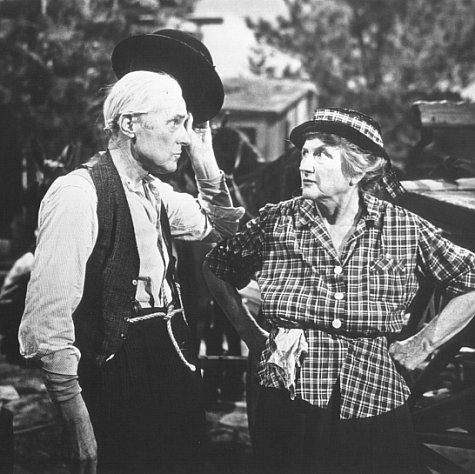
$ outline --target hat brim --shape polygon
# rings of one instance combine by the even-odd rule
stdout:
[[[220,111],[224,100],[224,89],[220,78],[216,72],[214,66],[198,51],[179,40],[157,34],[148,34],[126,38],[117,45],[112,54],[112,67],[118,79],[130,72],[139,70],[162,71],[174,77],[181,86],[188,109],[193,115],[195,123],[201,123],[211,119]]]
[[[380,146],[354,128],[343,123],[339,122],[324,120],[312,120],[303,123],[293,129],[290,134],[290,140],[297,148],[301,150],[306,140],[306,135],[309,133],[328,133],[343,137],[347,139],[351,142],[359,146],[363,149],[388,159],[388,156],[384,148]]]

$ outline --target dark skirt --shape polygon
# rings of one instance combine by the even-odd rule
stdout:
[[[203,440],[205,432],[205,417],[199,370],[192,372],[179,358],[170,341],[164,321],[155,318],[130,325],[126,340],[117,354],[100,369],[88,367],[82,361],[80,367],[80,383],[83,389],[83,396],[90,414],[98,445],[98,472],[138,474],[157,473],[200,473],[203,468]]]
[[[375,417],[345,420],[339,420],[339,409],[340,393],[337,385],[327,409],[319,408],[301,400],[290,400],[287,391],[261,387],[258,403],[254,431],[254,448],[257,473],[285,473],[392,474],[408,474],[426,472],[419,460],[410,413],[406,405],[399,407],[392,411]]]

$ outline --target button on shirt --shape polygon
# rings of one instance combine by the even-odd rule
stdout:
[[[153,184],[153,179],[147,175],[138,177],[134,180],[121,174],[121,178],[128,204],[131,213],[140,261],[140,267],[138,280],[133,280],[132,285],[137,286],[135,300],[143,307],[165,306],[172,299],[169,285],[165,278],[166,269],[169,262],[169,257],[160,227],[161,198],[158,189]]]
[[[303,328],[309,348],[296,381],[296,396],[320,407],[327,405],[335,383],[339,377],[341,392],[340,418],[344,419],[369,417],[381,414],[402,405],[409,395],[409,390],[389,355],[386,334],[402,330],[406,310],[417,292],[419,277],[428,278],[439,283],[450,297],[475,289],[475,255],[441,237],[440,231],[419,216],[368,195],[363,195],[364,213],[340,255],[335,251],[330,237],[312,201],[302,198],[264,207],[257,219],[249,222],[243,231],[214,248],[208,258],[209,267],[219,277],[241,289],[254,275],[260,287],[263,316],[273,327],[259,363],[258,378],[261,385],[282,389],[284,385],[278,371],[267,362],[273,350],[278,327]],[[333,321],[341,322],[336,334]]]
[[[39,229],[35,259],[28,288],[25,310],[20,327],[19,334],[21,353],[28,358],[41,358],[45,369],[59,374],[75,375],[80,354],[78,348],[74,346],[74,328],[72,315],[81,300],[87,261],[94,247],[98,234],[97,197],[91,177],[86,169],[80,169],[59,178],[53,183],[41,204],[39,219]],[[170,297],[170,290],[164,278],[168,257],[160,230],[159,216],[162,200],[167,211],[172,235],[177,239],[217,241],[234,233],[244,212],[242,208],[233,208],[223,174],[214,179],[198,180],[199,196],[197,200],[188,194],[175,192],[171,186],[149,175],[133,163],[125,163],[112,159],[120,175],[132,218],[140,261],[139,277],[130,283],[136,287],[135,299],[143,306],[158,306]],[[61,350],[62,356],[57,356]]]

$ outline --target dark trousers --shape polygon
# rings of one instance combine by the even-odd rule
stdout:
[[[109,473],[146,474],[153,473],[201,473],[203,468],[202,444],[205,431],[205,416],[201,393],[200,373],[190,371],[179,358],[169,339],[165,322],[158,319],[152,319],[130,325],[127,338],[119,352],[100,369],[88,367],[81,360],[80,381],[83,388],[83,395],[90,414],[98,445],[98,473]]]
[[[13,417],[12,411],[0,406],[0,474],[9,474],[13,473],[14,461],[13,463],[14,453]]]
[[[257,473],[282,473],[395,474],[408,474],[424,472],[419,460],[410,413],[406,405],[384,414],[368,418],[344,420],[339,419],[339,409],[340,393],[337,385],[332,396],[329,406],[324,409],[313,406],[301,400],[290,400],[287,391],[261,387],[254,429],[255,437],[254,448]]]

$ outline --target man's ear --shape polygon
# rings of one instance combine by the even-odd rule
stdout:
[[[119,118],[118,120],[118,124],[120,131],[130,139],[134,139],[135,137],[133,114],[131,113],[122,113]]]

